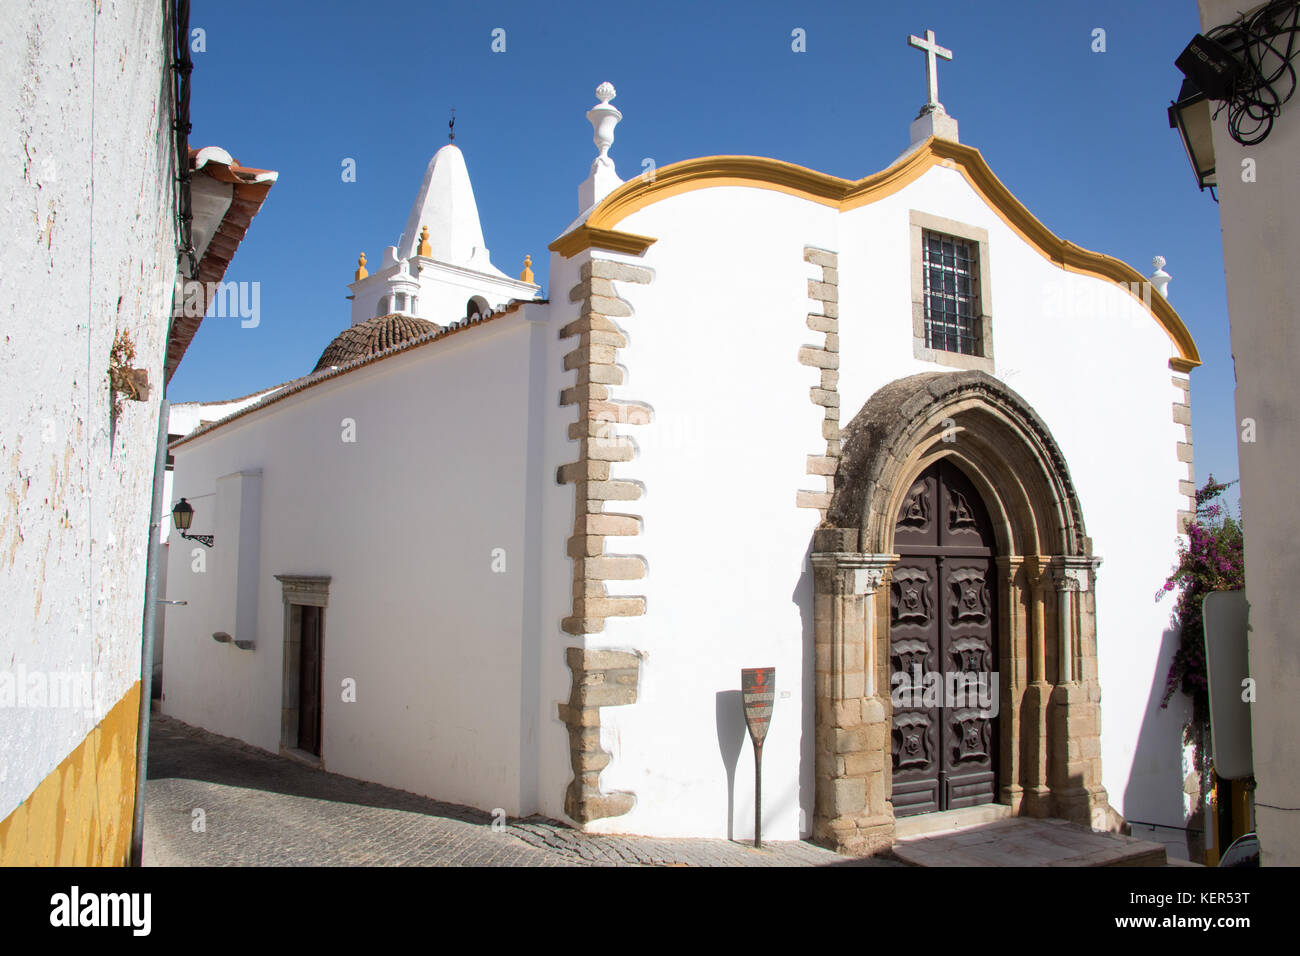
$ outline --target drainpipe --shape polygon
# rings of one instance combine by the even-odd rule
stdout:
[[[137,867],[142,865],[143,823],[150,717],[151,711],[154,638],[157,617],[160,537],[169,425],[169,401],[164,398],[160,402],[147,557],[145,603],[142,628],[141,695],[137,734],[136,763],[136,779],[130,863]]]
[[[173,289],[164,340],[161,372],[163,397],[160,402],[147,556],[145,604],[142,627],[141,698],[137,732],[136,781],[129,865],[142,866],[143,821],[152,690],[154,636],[158,605],[158,561],[165,480],[170,403],[165,397],[168,374],[167,355],[175,312],[175,293]],[[168,0],[165,11],[171,17],[167,69],[174,72],[171,84],[173,120],[171,125],[176,156],[177,189],[176,204],[178,271],[181,275],[180,260],[187,257],[191,276],[197,274],[191,231],[192,221],[188,148],[189,120],[189,78],[193,67],[189,47],[189,0]]]

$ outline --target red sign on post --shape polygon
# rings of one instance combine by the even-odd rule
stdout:
[[[762,748],[770,722],[775,695],[775,667],[742,669],[742,698],[745,718],[755,753],[755,832],[754,847],[761,847],[761,770]]]
[[[742,696],[746,721],[751,738],[756,747],[761,747],[768,730],[774,698],[774,667],[742,669]]]

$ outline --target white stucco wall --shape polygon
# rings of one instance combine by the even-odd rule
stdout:
[[[530,632],[537,590],[525,587],[528,556],[544,552],[529,530],[539,528],[524,476],[538,471],[526,413],[541,363],[532,360],[536,323],[516,313],[329,380],[175,447],[175,496],[186,496],[197,509],[192,533],[218,532],[212,551],[172,536],[167,596],[190,603],[168,609],[163,710],[185,721],[277,752],[281,734],[284,611],[277,573],[332,576],[324,625],[322,759],[328,770],[478,807],[528,813],[535,789],[536,685],[522,682],[521,673],[534,673],[522,635]],[[261,470],[255,631],[230,631],[237,640],[255,639],[252,651],[217,642],[210,635],[235,623],[235,596],[222,570],[234,561],[232,527],[212,524],[226,504],[215,496],[223,475]],[[357,702],[343,702],[342,681],[355,679]],[[355,421],[356,443],[344,442],[345,418]],[[494,549],[502,549],[504,572],[493,571]],[[194,573],[196,556],[207,562],[204,573]]]
[[[169,406],[168,435],[186,436],[202,425],[217,421],[247,406],[255,403],[263,397],[286,386],[279,385],[245,396],[228,400],[209,402],[176,403]],[[164,508],[169,513],[164,515],[159,529],[160,541],[165,545],[169,540],[173,526],[169,511],[179,500],[180,495],[173,495],[173,473],[169,469],[164,480]],[[158,614],[155,642],[155,652],[160,650],[160,642],[165,614]]]
[[[656,271],[651,285],[615,284],[635,314],[619,321],[630,341],[619,357],[627,373],[615,396],[652,405],[654,423],[625,429],[641,450],[634,461],[615,464],[611,477],[645,482],[645,497],[627,509],[644,516],[644,532],[630,544],[649,564],[649,576],[616,589],[648,598],[644,618],[610,618],[594,645],[646,651],[639,703],[602,709],[602,727],[614,758],[602,777],[603,789],[636,791],[638,804],[630,814],[593,825],[607,831],[745,838],[752,833],[752,758],[734,696],[741,666],[777,666],[778,697],[764,756],[765,835],[788,840],[810,830],[813,797],[812,584],[807,554],[818,514],[795,506],[795,489],[824,490],[805,474],[805,455],[822,453],[822,410],[808,401],[818,373],[797,362],[798,348],[817,339],[806,327],[807,279],[818,274],[802,258],[805,244],[839,252],[841,422],[845,425],[876,390],[895,378],[944,368],[913,358],[908,211],[914,209],[988,229],[992,270],[995,373],[1036,408],[1063,447],[1102,566],[1097,585],[1104,781],[1113,805],[1134,819],[1182,826],[1181,711],[1157,708],[1172,643],[1164,636],[1169,609],[1152,601],[1174,558],[1180,476],[1175,447],[1183,432],[1172,420],[1171,342],[1147,311],[1108,281],[1060,271],[1012,231],[955,170],[935,168],[902,191],[843,215],[826,206],[772,191],[730,186],[683,193],[639,210],[617,228],[659,239],[636,263]],[[575,281],[552,259],[553,288],[563,291]],[[735,760],[734,792],[729,799],[728,764]]]
[[[0,819],[4,818],[75,748],[139,678],[146,553],[168,301],[175,274],[174,169],[164,77],[166,54],[163,5],[142,0],[109,0],[97,4],[17,4],[0,19],[0,90],[7,136],[0,178],[0,233],[6,237],[5,267],[0,273],[0,360],[6,369],[0,435],[5,487],[0,524],[0,607],[0,663],[6,673],[93,674],[95,707],[0,707]],[[108,355],[117,330],[129,330],[136,344],[135,366],[146,368],[154,389],[147,403],[127,402],[115,424],[109,421]]]
[[[1300,554],[1295,545],[1300,529],[1292,478],[1300,465],[1300,404],[1295,385],[1294,357],[1300,347],[1300,298],[1294,282],[1295,263],[1300,259],[1300,200],[1294,186],[1300,179],[1300,112],[1294,100],[1284,108],[1266,141],[1247,148],[1230,139],[1222,116],[1213,127],[1232,351],[1236,370],[1236,408],[1238,427],[1246,419],[1253,419],[1255,441],[1239,443],[1247,599],[1250,605],[1249,640],[1250,675],[1257,681],[1257,695],[1251,711],[1256,823],[1264,865],[1300,866],[1300,743],[1295,730],[1294,702],[1300,691],[1300,668],[1292,594],[1300,574]],[[1207,30],[1238,18],[1240,4],[1226,0],[1200,0],[1201,24]],[[1243,160],[1255,161],[1255,181],[1243,181]]]

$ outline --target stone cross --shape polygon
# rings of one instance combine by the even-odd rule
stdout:
[[[927,30],[924,39],[913,35],[909,35],[908,42],[910,46],[925,51],[926,55],[926,69],[928,92],[928,100],[925,108],[942,110],[942,104],[938,102],[937,87],[937,57],[952,61],[953,55],[951,50],[939,46],[935,41],[935,35],[933,30]]]

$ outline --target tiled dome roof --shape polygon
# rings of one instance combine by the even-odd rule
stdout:
[[[313,372],[335,366],[343,366],[357,360],[365,358],[409,340],[438,330],[439,326],[429,321],[400,314],[388,314],[359,323],[344,330],[324,350]]]

